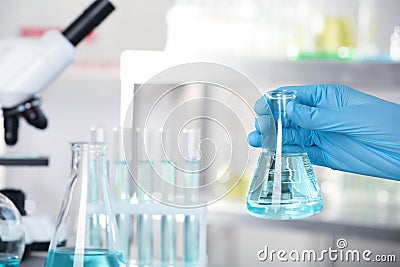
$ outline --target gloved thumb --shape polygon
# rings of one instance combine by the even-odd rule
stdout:
[[[323,108],[313,107],[303,105],[295,101],[291,101],[287,103],[287,114],[291,121],[302,128],[309,130],[339,131],[345,130],[343,129],[347,127],[345,117],[342,117],[347,113],[343,111],[339,110]]]

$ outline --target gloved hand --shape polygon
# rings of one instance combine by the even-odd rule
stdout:
[[[296,99],[287,103],[287,114],[291,122],[286,127],[283,138],[283,145],[290,145],[293,152],[306,151],[312,164],[329,167],[333,169],[396,180],[400,180],[400,105],[380,99],[371,95],[365,94],[343,85],[313,85],[284,87],[276,90],[297,90]],[[260,147],[262,142],[262,135],[263,115],[268,114],[268,107],[266,100],[263,96],[256,103],[255,108],[261,128],[256,126],[256,131],[249,134],[248,139],[249,144],[256,147]]]

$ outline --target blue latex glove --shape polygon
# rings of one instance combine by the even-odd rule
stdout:
[[[333,169],[396,180],[400,180],[400,105],[380,99],[371,95],[365,94],[343,85],[312,85],[283,87],[276,90],[288,89],[297,91],[296,100],[287,103],[287,114],[291,122],[284,131],[283,144],[290,145],[293,152],[306,151],[312,163],[317,165],[329,167]],[[267,100],[263,97],[256,102],[255,111],[259,115],[256,130],[248,135],[249,144],[256,147],[261,147],[263,127],[266,123],[262,121],[268,112]]]

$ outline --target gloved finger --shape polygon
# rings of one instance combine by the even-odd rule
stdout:
[[[260,115],[256,118],[255,123],[255,127],[258,132],[264,134],[264,135],[269,134],[274,134],[275,132],[275,125],[273,119],[274,118],[270,115]]]
[[[321,117],[320,114],[320,110],[314,107],[312,107],[300,104],[295,101],[290,101],[287,105],[287,113],[291,121],[292,121],[297,125],[303,128],[310,130],[316,130],[319,128],[319,124],[321,121],[319,117]]]
[[[288,128],[283,131],[282,140],[283,144],[290,145],[296,145],[302,147],[307,146],[311,146],[316,145],[314,141],[313,135],[312,131],[297,127],[295,128]]]
[[[349,119],[349,112],[344,108],[328,109],[312,107],[300,104],[295,101],[290,101],[287,105],[287,113],[291,121],[302,128],[309,130],[316,130],[338,132],[344,132],[350,130],[354,128],[354,124]]]
[[[248,136],[248,142],[251,146],[256,147],[261,147],[262,143],[262,138],[260,133],[256,131],[252,131]]]
[[[325,158],[323,150],[320,147],[316,146],[313,146],[309,147],[305,147],[304,149],[308,156],[310,160],[311,164],[320,166],[324,166],[326,167],[328,166]]]
[[[259,115],[270,115],[271,113],[270,107],[269,106],[267,97],[264,94],[262,97],[257,100],[254,107],[254,111]]]

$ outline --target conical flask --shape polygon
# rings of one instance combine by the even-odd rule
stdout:
[[[71,171],[62,205],[58,216],[55,233],[51,241],[45,267],[125,267],[126,265],[121,251],[119,247],[115,218],[112,210],[108,184],[107,151],[107,146],[103,143],[94,142],[90,143],[80,142],[71,144],[72,154],[72,160]]]
[[[304,218],[319,213],[323,208],[321,193],[311,164],[306,152],[301,147],[284,145],[282,141],[286,131],[290,131],[290,127],[294,127],[287,116],[286,111],[286,104],[290,101],[294,101],[296,91],[292,90],[276,91],[277,90],[266,93],[266,102],[269,106],[269,111],[258,121],[263,123],[260,127],[262,139],[262,149],[250,188],[247,199],[247,208],[251,215],[262,218],[283,220]]]

